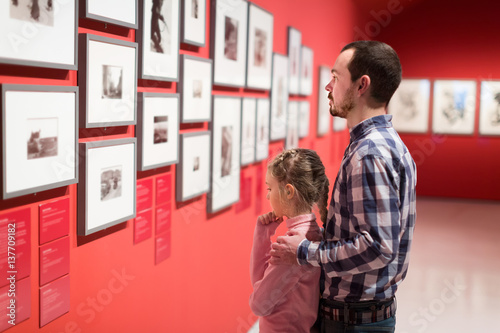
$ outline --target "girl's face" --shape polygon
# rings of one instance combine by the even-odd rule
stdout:
[[[273,177],[269,168],[266,175],[267,193],[267,198],[270,202],[272,208],[276,216],[277,217],[281,217],[285,215],[283,202],[280,197],[279,184],[277,180]]]

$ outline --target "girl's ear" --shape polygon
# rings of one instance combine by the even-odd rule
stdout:
[[[288,183],[285,187],[285,195],[288,200],[292,199],[293,198],[295,193],[295,189],[293,185],[289,184]]]

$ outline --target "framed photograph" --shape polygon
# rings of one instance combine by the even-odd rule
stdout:
[[[212,60],[190,56],[191,55],[181,55],[181,80],[178,84],[178,90],[181,97],[182,123],[191,123],[202,122],[211,120],[212,92]]]
[[[481,97],[479,125],[479,135],[500,135],[500,81],[481,81]]]
[[[205,39],[206,33],[206,0],[182,0],[182,26],[181,30],[182,34],[181,42],[192,45],[201,47],[205,47],[206,43]]]
[[[288,111],[287,116],[287,133],[285,143],[285,148],[287,149],[298,148],[299,132],[299,101],[289,101]]]
[[[257,100],[253,98],[243,98],[242,105],[241,138],[241,166],[247,165],[255,161],[256,132],[256,129]]]
[[[212,140],[212,153],[211,184],[207,204],[207,209],[210,214],[230,206],[239,200],[240,190],[240,139],[241,117],[241,98],[221,96],[213,96],[213,115],[211,124]]]
[[[179,58],[180,36],[180,0],[144,0],[139,2],[139,29],[137,32],[136,37],[140,47],[139,58],[139,64],[140,78],[145,79],[163,81],[178,81],[179,77]]]
[[[188,200],[208,192],[210,184],[210,160],[211,154],[210,143],[211,131],[205,131],[201,132],[193,132],[180,134],[180,161],[176,170],[176,202],[182,202]]]
[[[345,118],[336,117],[332,117],[332,126],[333,132],[340,132],[346,129],[347,129],[347,122]]]
[[[77,87],[61,86],[40,86],[5,84],[1,86],[2,116],[2,177],[3,199],[6,199],[68,185],[78,182],[78,176],[76,168],[78,163],[78,92]]]
[[[144,92],[139,94],[139,104],[138,123],[136,127],[136,133],[138,140],[138,170],[148,170],[177,163],[179,158],[179,94],[155,93],[148,93]]]
[[[300,66],[301,62],[300,58],[301,56],[302,40],[302,36],[300,31],[292,27],[288,27],[288,47],[289,69],[289,94],[299,94],[300,90]]]
[[[288,76],[288,57],[284,56],[280,54],[274,53],[273,58],[272,85],[271,94],[270,92],[271,100],[270,131],[270,140],[273,141],[283,139],[286,137],[286,125],[288,105],[288,88],[289,83]]]
[[[255,161],[261,161],[267,159],[269,155],[269,131],[270,109],[270,100],[267,98],[257,98],[256,123],[256,128]]]
[[[54,4],[52,0],[11,0],[0,2],[0,57],[0,63],[75,70],[77,69],[77,46],[78,22],[76,1],[58,1]]]
[[[393,115],[392,122],[395,129],[399,132],[422,133],[426,133],[428,128],[430,97],[430,80],[424,79],[403,79],[400,85],[392,97],[388,106],[388,113]]]
[[[318,106],[317,129],[317,136],[321,137],[327,134],[330,129],[331,117],[329,106],[328,91],[325,90],[326,85],[330,82],[331,78],[331,73],[330,69],[326,66],[319,66],[319,77],[318,100]],[[334,117],[335,121],[338,117]]]
[[[85,236],[126,221],[135,217],[136,213],[136,138],[127,138],[125,139],[98,141],[80,143],[81,156],[80,165],[80,180],[78,186],[78,235]]]
[[[310,102],[308,101],[300,101],[299,104],[299,138],[303,138],[308,136],[309,135],[310,113]]]
[[[271,86],[272,56],[273,50],[273,24],[274,20],[273,15],[269,12],[250,2],[248,13],[248,50],[247,61],[246,86],[250,88],[269,90]]]
[[[104,1],[100,0],[80,0],[80,16],[86,18],[126,27],[134,29],[138,29],[138,0],[108,0]]]
[[[213,83],[216,85],[237,87],[241,87],[245,86],[246,62],[247,52],[246,48],[247,44],[247,35],[248,3],[244,0],[212,0],[211,29],[211,58],[214,59],[214,68]]]
[[[313,50],[306,46],[302,45],[301,48],[300,66],[299,89],[299,94],[304,96],[308,96],[312,94],[313,84]]]
[[[78,82],[82,96],[80,100],[80,127],[85,128],[130,125],[134,125],[136,121],[137,69],[137,44],[130,42],[89,34],[80,34],[79,39],[80,48],[79,69]]]
[[[436,80],[434,83],[433,120],[432,128],[433,133],[450,134],[473,134],[474,128],[474,123],[476,99],[476,82],[471,80]]]

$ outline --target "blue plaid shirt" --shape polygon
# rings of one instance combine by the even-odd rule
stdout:
[[[302,265],[322,266],[321,285],[322,298],[348,302],[388,299],[394,295],[398,286],[406,275],[409,262],[409,255],[416,217],[416,166],[408,150],[392,126],[390,114],[367,119],[350,130],[350,143],[345,152],[334,186],[326,224],[324,228],[324,241],[318,242],[302,241],[297,251],[298,262]]]

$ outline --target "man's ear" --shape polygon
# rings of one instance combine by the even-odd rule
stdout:
[[[295,192],[295,188],[291,184],[287,184],[285,187],[285,194],[286,198],[290,200],[291,199],[294,197]]]
[[[362,95],[367,92],[371,84],[371,80],[369,76],[368,75],[364,75],[360,77],[358,81],[359,82],[358,85],[357,90],[358,88],[359,95]]]

